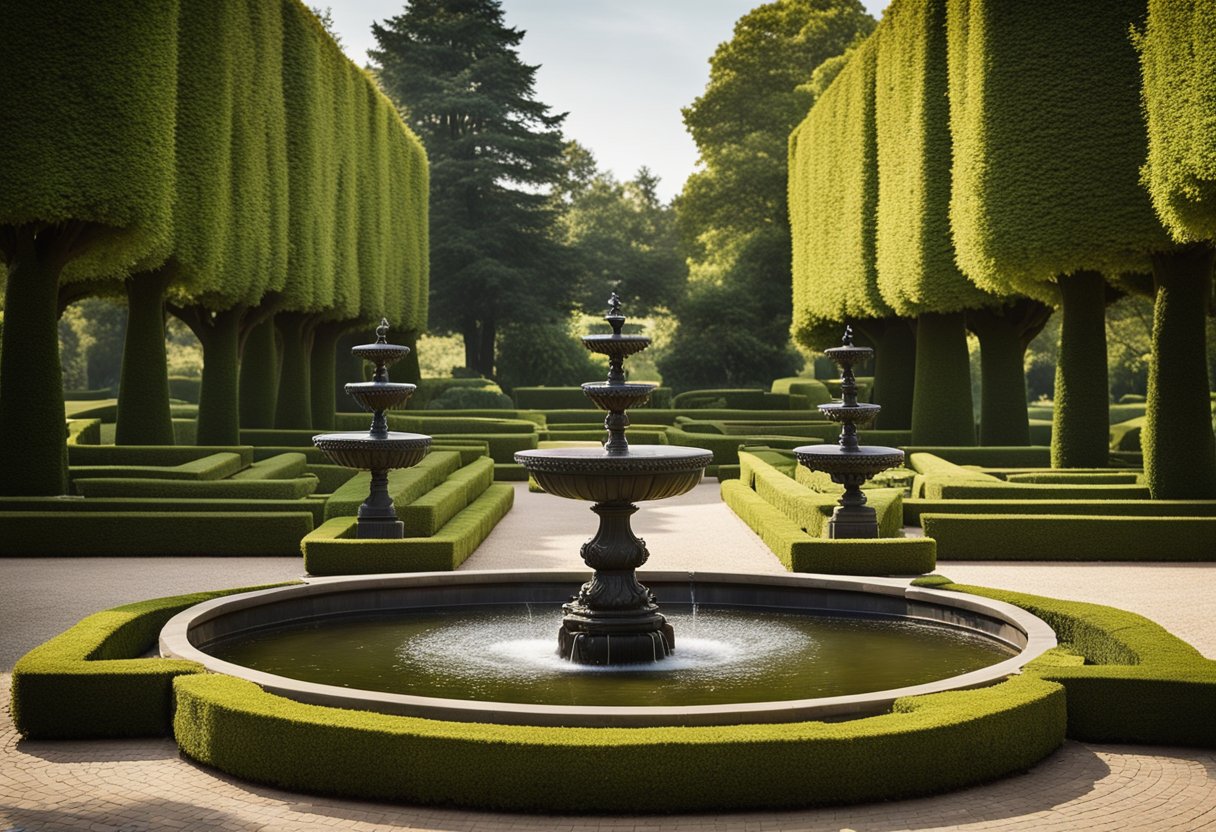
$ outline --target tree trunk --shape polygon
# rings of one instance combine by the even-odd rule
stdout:
[[[313,427],[329,430],[334,429],[337,402],[336,397],[336,351],[338,342],[342,334],[349,326],[349,322],[328,322],[317,327],[314,332],[312,351],[310,359],[310,373],[311,408]]]
[[[480,363],[480,334],[478,322],[474,321],[465,321],[462,327],[462,337],[465,353],[465,367],[477,371]]]
[[[240,366],[240,424],[242,428],[268,429],[274,427],[275,411],[278,391],[279,361],[276,327],[272,316],[250,330],[242,352]]]
[[[483,376],[488,379],[494,377],[495,359],[496,321],[491,318],[482,321],[480,327],[479,365],[475,368]]]
[[[966,446],[975,444],[975,432],[970,381],[970,368],[963,313],[943,314],[926,313],[919,316],[917,322],[915,382],[912,415],[912,444],[934,446]]]
[[[1153,499],[1216,499],[1216,445],[1213,438],[1207,367],[1205,310],[1210,299],[1214,253],[1210,244],[1204,243],[1153,256],[1153,270],[1156,289],[1145,425],[1141,434],[1145,475]]]
[[[175,441],[170,408],[166,352],[164,294],[172,276],[169,268],[163,267],[155,271],[137,275],[126,280],[125,285],[128,301],[128,318],[122,359],[115,441],[117,445],[173,445]]]
[[[374,335],[370,337],[363,331],[357,330],[339,337],[335,353],[335,362],[334,395],[337,412],[350,413],[361,413],[361,409],[353,399],[345,393],[345,384],[365,380],[365,362],[351,354],[351,350],[354,346],[375,341]]]
[[[394,379],[403,382],[417,384],[421,381],[421,373],[417,342],[418,342],[418,332],[409,330],[399,342],[409,347],[410,351],[394,368]]]
[[[42,251],[32,230],[20,229],[6,253],[8,272],[4,302],[3,342],[0,354],[0,496],[56,496],[67,492],[66,429],[58,335],[58,308],[59,278],[66,260],[51,252]]]
[[[282,353],[282,365],[275,418],[275,427],[281,429],[310,429],[312,425],[311,377],[310,364],[314,326],[313,316],[309,313],[285,312],[276,315],[276,325],[283,336]]]
[[[240,444],[239,425],[239,397],[238,364],[240,322],[244,309],[238,308],[216,313],[207,326],[202,328],[205,334],[201,335],[196,331],[203,346],[204,360],[198,414],[197,445],[235,446]]]
[[[1107,465],[1109,458],[1109,400],[1105,321],[1106,285],[1101,273],[1082,271],[1059,277],[1061,300],[1061,333],[1055,383],[1051,461],[1055,468],[1101,468]]]
[[[874,344],[874,384],[870,401],[883,407],[874,426],[880,430],[909,430],[912,423],[912,409],[915,384],[916,351],[915,322],[901,318],[890,318],[874,321],[860,321],[857,328]]]

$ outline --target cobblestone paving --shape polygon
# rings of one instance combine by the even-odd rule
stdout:
[[[1096,745],[1071,742],[1027,774],[939,797],[862,806],[791,812],[669,816],[583,817],[508,815],[350,801],[293,794],[240,782],[182,759],[171,739],[92,742],[29,742],[17,737],[7,710],[9,677],[0,675],[0,697],[7,704],[0,718],[0,832],[211,830],[433,830],[437,832],[474,832],[538,830],[640,832],[811,830],[874,832],[881,830],[1128,830],[1132,832],[1216,830],[1216,751]],[[287,579],[299,573],[295,559],[0,560],[0,621],[0,658],[5,669],[25,650],[89,612],[123,602],[193,590]],[[1216,653],[1211,601],[1216,575],[1209,566],[1086,564],[946,564],[940,570],[957,580],[1107,603],[1135,610],[1162,622],[1212,656]],[[727,571],[782,571],[774,557],[716,497],[717,485],[707,483],[676,502],[643,505],[634,526],[653,552],[649,568]],[[529,493],[518,486],[516,508],[464,568],[571,567],[596,521],[584,504]]]

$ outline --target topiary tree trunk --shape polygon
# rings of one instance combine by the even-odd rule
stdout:
[[[250,330],[241,353],[239,391],[240,424],[242,428],[266,429],[274,427],[275,411],[278,391],[279,361],[276,326],[272,317]]]
[[[903,318],[889,318],[874,321],[864,320],[858,322],[857,327],[875,347],[874,380],[871,401],[883,407],[874,426],[884,430],[907,430],[911,428],[915,385],[916,355],[915,321]]]
[[[342,336],[353,324],[349,321],[329,321],[317,327],[314,334],[310,366],[311,377],[310,382],[312,426],[321,429],[333,429],[335,425],[335,415],[338,403],[337,388],[345,383],[361,380],[353,378],[344,380],[337,379],[337,346]]]
[[[351,413],[362,413],[361,407],[344,391],[345,383],[364,381],[366,363],[352,355],[351,350],[354,346],[375,341],[374,333],[369,336],[367,327],[344,334],[338,338],[335,353],[335,377],[333,383],[335,394],[336,412]]]
[[[125,285],[128,301],[128,315],[122,362],[115,439],[117,445],[173,445],[175,441],[170,406],[166,351],[164,294],[173,275],[171,267],[162,267],[156,271],[139,274],[126,280]]]
[[[1061,468],[1078,467],[1087,468],[1106,467],[1109,457],[1109,400],[1105,320],[1106,284],[1101,274],[1093,271],[1081,271],[1059,277],[1061,326],[1059,352],[1055,384],[1051,458],[1053,467]]]
[[[1153,499],[1216,499],[1216,449],[1213,437],[1206,353],[1206,312],[1211,296],[1214,250],[1209,243],[1187,246],[1174,253],[1153,255],[1153,273],[1156,288],[1145,427],[1141,431],[1145,475]]]
[[[972,310],[967,313],[968,328],[979,338],[981,350],[981,407],[980,444],[990,446],[1028,445],[1030,441],[1026,398],[1025,353],[1030,343],[1050,318],[1051,308],[1034,300],[1023,299],[1001,308]]]
[[[915,385],[912,416],[912,442],[916,445],[966,446],[975,444],[975,431],[970,382],[970,368],[963,312],[948,314],[924,313],[917,320]]]
[[[310,362],[313,344],[315,318],[311,313],[283,312],[276,316],[275,322],[282,336],[282,363],[275,417],[275,427],[282,429],[307,429],[312,427],[312,407]]]

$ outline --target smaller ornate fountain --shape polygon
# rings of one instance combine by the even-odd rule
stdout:
[[[800,464],[811,470],[829,474],[833,482],[844,486],[845,490],[829,522],[829,538],[878,538],[879,532],[876,511],[869,506],[861,486],[872,477],[886,469],[902,465],[905,454],[899,449],[877,446],[860,446],[858,438],[858,428],[870,425],[882,409],[879,405],[858,402],[854,365],[867,361],[873,354],[872,348],[854,346],[852,327],[847,325],[841,347],[826,349],[825,354],[841,368],[842,401],[820,405],[818,409],[831,421],[843,424],[838,445],[800,446],[793,451]]]
[[[706,449],[671,446],[630,447],[625,435],[629,422],[627,408],[645,404],[656,384],[627,382],[623,368],[624,358],[645,349],[651,341],[646,336],[621,334],[626,318],[621,314],[619,297],[613,291],[605,318],[613,333],[582,337],[586,349],[610,358],[607,382],[582,384],[583,393],[608,414],[604,423],[608,436],[602,448],[563,448],[522,451],[514,456],[548,493],[561,497],[594,501],[592,511],[600,518],[597,534],[583,545],[580,554],[595,574],[563,608],[565,615],[559,633],[558,655],[575,663],[601,665],[652,662],[665,658],[674,648],[674,634],[651,594],[637,579],[635,572],[650,557],[644,541],[633,534],[629,519],[638,509],[634,502],[667,498],[684,494],[696,486],[713,454]]]
[[[365,410],[374,414],[368,433],[336,433],[313,436],[313,443],[335,464],[371,472],[370,494],[357,511],[357,538],[403,538],[404,526],[397,518],[393,502],[388,490],[388,474],[390,470],[410,467],[418,463],[430,449],[431,437],[427,435],[388,431],[386,411],[404,405],[416,389],[416,385],[389,381],[388,367],[410,353],[406,346],[387,343],[388,321],[384,318],[376,330],[377,342],[353,347],[352,354],[376,365],[372,381],[345,384],[344,390]]]

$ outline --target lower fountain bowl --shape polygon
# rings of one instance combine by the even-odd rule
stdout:
[[[649,665],[651,675],[633,678],[639,672],[627,665],[614,671],[626,675],[614,684],[609,668],[576,669],[555,656],[546,610],[560,616],[559,606],[588,576],[586,572],[553,570],[422,573],[323,579],[218,598],[191,607],[170,620],[160,634],[160,655],[200,662],[207,670],[252,681],[271,693],[306,703],[446,720],[522,725],[587,726],[730,725],[749,723],[784,723],[885,713],[901,697],[983,686],[1004,680],[1057,643],[1047,623],[1017,607],[982,597],[913,586],[909,579],[813,575],[653,572],[642,575],[665,609],[682,618],[672,658]],[[781,668],[791,644],[771,622],[754,628],[750,622],[774,615],[808,619],[829,619],[919,632],[934,644],[965,639],[989,644],[993,656],[968,670],[931,673],[922,681],[887,687],[863,685],[854,693],[806,697],[816,674],[834,674],[820,657],[805,674],[793,674],[782,697],[765,683],[748,697],[705,705],[703,669],[677,667],[697,655],[697,621],[726,616],[728,630],[742,639],[734,653],[774,653]],[[295,650],[303,649],[295,633],[313,631],[312,642],[345,656],[334,661],[365,661],[366,650],[346,648],[342,628],[390,616],[438,616],[441,628],[413,643],[424,661],[438,662],[441,679],[431,693],[394,692],[335,681],[308,681],[218,658],[227,645],[262,641],[284,632]],[[507,672],[532,685],[542,671],[510,641],[514,632],[495,621],[480,623],[487,610],[525,607],[521,627],[536,613],[544,650],[556,665],[558,702],[580,677],[596,690],[615,684],[631,692],[623,705],[615,693],[608,704],[559,704],[526,696],[486,696],[486,685],[496,673]],[[378,679],[387,675],[414,691],[415,675],[399,673],[398,664],[418,657],[405,655],[394,631]],[[662,700],[677,704],[656,705],[654,687],[673,669],[694,675],[682,683],[691,693]],[[508,640],[492,672],[486,669],[480,649],[462,650],[451,645],[475,634],[478,644]],[[472,679],[471,693],[459,699],[444,693],[454,673]],[[741,659],[711,647],[708,661],[715,668]],[[838,660],[851,667],[865,647],[848,647]],[[302,667],[332,669],[333,663],[301,658]],[[812,639],[809,656],[820,656]]]
[[[704,449],[672,446],[633,446],[624,454],[611,454],[599,448],[564,448],[521,451],[515,454],[515,460],[522,465],[548,493],[561,497],[599,502],[634,502],[665,499],[686,493],[700,482],[705,468],[713,459],[712,452]]]
[[[426,435],[401,432],[389,432],[385,438],[377,438],[368,433],[344,433],[324,434],[313,437],[313,443],[334,463],[345,467],[362,470],[394,469],[407,468],[416,464],[428,453],[432,438]]]
[[[904,463],[905,455],[902,450],[879,446],[861,446],[856,449],[848,449],[835,445],[809,445],[796,447],[793,452],[798,462],[809,469],[835,475],[846,475],[863,476],[868,479],[885,470],[900,466]]]

